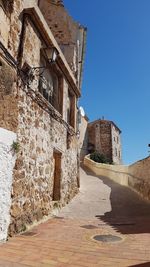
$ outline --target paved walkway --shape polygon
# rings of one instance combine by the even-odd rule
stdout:
[[[81,188],[80,192],[69,205],[62,209],[58,216],[47,221],[33,228],[30,232],[25,235],[20,235],[10,239],[7,243],[0,246],[0,267],[25,267],[29,266],[44,267],[101,267],[105,266],[116,267],[150,267],[150,204],[144,201],[135,193],[128,188],[117,184],[106,178],[99,178],[81,169]],[[94,235],[114,235],[122,239],[118,242],[110,242],[106,243],[93,240]]]

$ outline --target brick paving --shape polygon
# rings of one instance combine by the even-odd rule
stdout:
[[[150,266],[150,207],[149,203],[144,201],[135,193],[128,188],[119,185],[106,178],[99,178],[92,175],[81,170],[81,191],[77,197],[55,217],[31,229],[28,234],[24,234],[11,238],[5,244],[1,244],[0,249],[0,267],[25,267],[29,266],[46,267],[101,267],[105,266],[118,267],[125,267],[129,266],[134,267],[146,267]],[[106,243],[94,241],[92,237],[100,234],[105,235],[109,234],[121,237],[122,241],[114,243]]]

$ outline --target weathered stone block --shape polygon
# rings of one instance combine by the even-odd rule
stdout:
[[[13,84],[15,80],[15,72],[4,60],[0,58],[0,91],[2,95],[10,95],[12,92],[13,88]]]
[[[12,205],[11,210],[11,216],[15,218],[16,218],[20,215],[22,210],[19,204],[16,203]]]

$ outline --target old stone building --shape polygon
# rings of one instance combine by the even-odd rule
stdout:
[[[0,190],[0,239],[7,239],[8,232],[12,235],[17,232],[25,230],[28,225],[40,220],[45,216],[50,214],[54,207],[58,207],[64,205],[78,192],[79,178],[77,123],[77,101],[80,95],[85,43],[86,29],[72,20],[65,9],[62,2],[58,0],[44,0],[40,1],[34,0],[0,0],[0,179],[1,183]]]
[[[116,125],[114,122],[108,120],[100,119],[95,121],[88,124],[88,131],[87,129],[88,135],[88,139],[87,148],[89,153],[96,151],[97,151],[106,156],[107,159],[111,162],[116,164],[120,164],[122,160],[121,141],[121,136],[120,138],[121,131]]]
[[[83,162],[84,158],[88,153],[88,146],[87,148],[88,141],[88,133],[87,128],[89,119],[88,118],[84,112],[83,110],[83,113],[81,108],[80,113],[79,130],[80,134],[78,144],[79,142],[79,149],[80,157],[80,161]]]

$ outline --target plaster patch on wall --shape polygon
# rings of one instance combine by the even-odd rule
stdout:
[[[13,170],[15,163],[16,158],[11,148],[13,141],[16,141],[16,135],[15,133],[2,128],[0,128],[0,241],[2,241],[6,240],[7,236],[8,229],[10,221],[10,215],[11,199],[12,179],[13,174]]]

